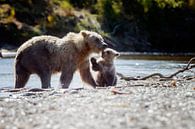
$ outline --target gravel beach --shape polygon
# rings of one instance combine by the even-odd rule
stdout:
[[[0,90],[0,129],[34,129],[32,128],[41,129],[194,129],[195,125],[195,79],[181,79],[166,81],[160,80],[156,78],[152,78],[144,81],[129,81],[129,82],[120,80],[116,87],[111,87],[104,89],[90,89],[72,90],[74,89],[64,90],[60,89],[56,90],[53,89],[44,91],[38,91],[34,92],[33,90],[25,89],[17,92],[4,88]]]

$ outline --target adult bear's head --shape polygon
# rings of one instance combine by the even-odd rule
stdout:
[[[91,49],[95,51],[93,52],[99,52],[105,49],[108,45],[105,43],[103,38],[102,37],[102,36],[95,32],[84,30],[80,31],[80,32],[84,38],[84,40]]]

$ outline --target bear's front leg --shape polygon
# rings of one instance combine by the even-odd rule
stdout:
[[[68,66],[64,68],[61,74],[60,79],[60,83],[62,88],[68,88],[73,78],[74,73],[76,69],[70,66]]]
[[[90,70],[89,61],[88,60],[86,61],[80,65],[79,70],[81,78],[83,81],[91,85],[91,87],[92,85],[94,89],[97,85],[93,78],[91,73]]]
[[[98,64],[96,59],[92,57],[90,61],[91,61],[92,67],[93,70],[96,71],[100,71],[100,65]]]

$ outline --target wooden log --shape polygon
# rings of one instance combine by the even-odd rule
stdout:
[[[3,58],[14,58],[16,56],[16,52],[5,52],[1,51],[0,53],[0,57]]]

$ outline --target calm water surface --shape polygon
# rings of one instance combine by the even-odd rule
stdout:
[[[150,74],[155,72],[159,72],[163,74],[168,75],[176,71],[187,63],[187,62],[168,61],[164,61],[146,60],[132,60],[122,59],[118,59],[115,61],[117,72],[123,73],[124,75],[133,76],[142,76]],[[8,59],[0,59],[0,88],[5,87],[14,87],[14,59],[10,58]],[[38,76],[32,74],[26,86],[29,87],[41,87],[41,84]],[[78,73],[76,73],[71,83],[71,87],[83,87],[84,83],[83,85],[82,81],[81,81]],[[52,76],[52,81],[51,83],[52,87],[55,87],[59,85],[59,78],[60,74],[56,74]]]

